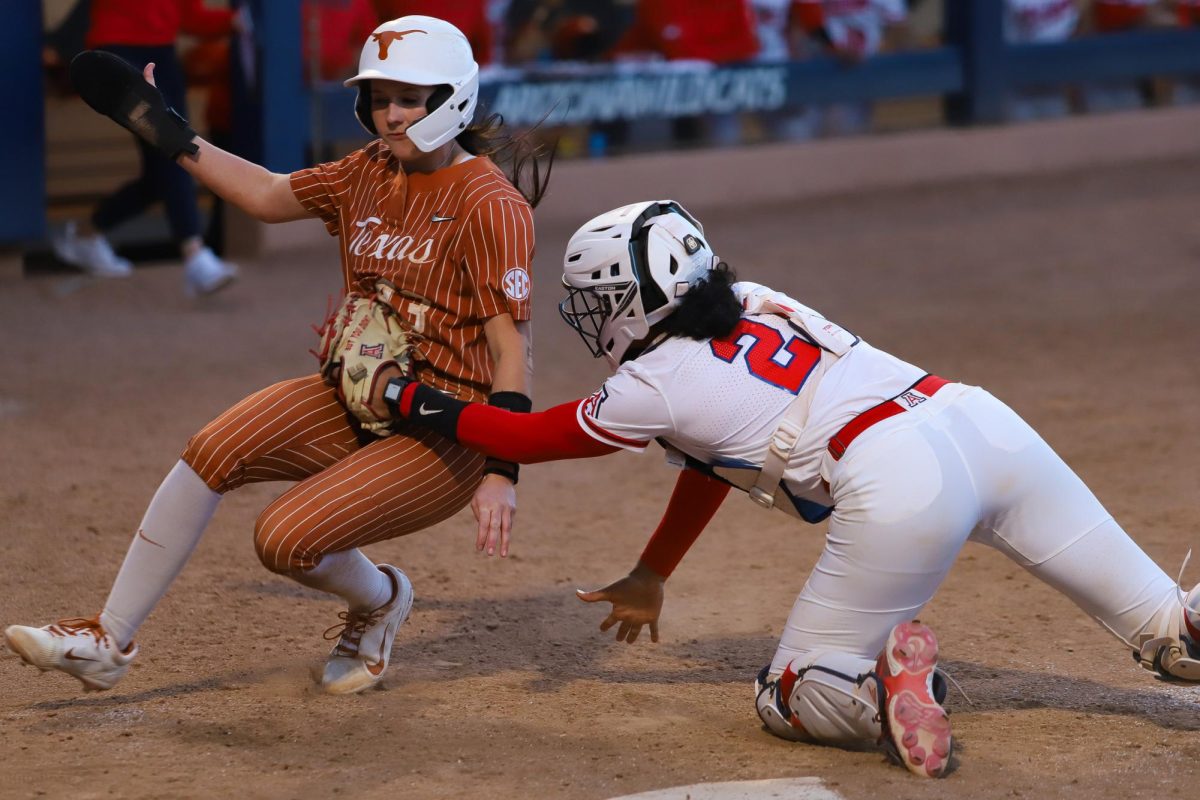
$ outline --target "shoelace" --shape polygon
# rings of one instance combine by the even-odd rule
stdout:
[[[100,624],[98,617],[93,618],[69,618],[60,620],[48,627],[49,632],[57,636],[63,637],[83,633],[90,634],[94,639],[97,646],[101,645],[106,634]]]
[[[952,685],[953,685],[966,701],[969,705],[974,706],[974,702],[961,686],[957,680],[945,669],[939,665],[937,671]]]
[[[1185,605],[1186,599],[1186,594],[1183,590],[1182,585],[1183,576],[1193,551],[1189,549],[1186,554],[1178,574],[1176,584],[1176,589],[1181,607]]]
[[[359,644],[366,628],[376,623],[382,615],[382,608],[365,614],[352,611],[339,612],[338,618],[343,621],[332,626],[324,631],[323,638],[327,640],[340,639],[334,649],[334,655],[346,657],[357,657],[359,650]]]

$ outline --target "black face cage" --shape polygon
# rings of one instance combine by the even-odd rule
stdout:
[[[601,328],[611,312],[611,304],[608,297],[598,293],[593,289],[572,287],[567,285],[568,295],[559,304],[560,315],[567,324],[577,332],[594,357],[598,358],[604,355],[603,345],[600,340]]]

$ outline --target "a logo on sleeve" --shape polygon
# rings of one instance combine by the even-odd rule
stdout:
[[[359,355],[362,357],[370,357],[378,359],[382,359],[384,354],[384,345],[381,343],[373,345],[360,344],[360,350]]]
[[[524,268],[510,268],[503,276],[502,283],[505,294],[510,298],[517,301],[522,301],[529,297],[531,282],[529,274]]]
[[[584,415],[590,417],[598,419],[600,410],[602,405],[608,398],[608,394],[606,384],[597,391],[584,400],[582,409]]]

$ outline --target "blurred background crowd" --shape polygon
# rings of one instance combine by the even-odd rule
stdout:
[[[833,57],[848,68],[879,54],[936,45],[941,41],[942,0],[301,0],[304,34],[300,47],[309,81],[337,81],[354,73],[362,44],[378,22],[410,14],[436,15],[457,25],[470,38],[484,81],[518,70],[532,71],[584,64],[644,65],[659,62],[723,64],[799,61],[823,55]],[[1005,36],[1012,43],[1043,43],[1149,27],[1200,26],[1200,0],[1007,0]],[[1006,114],[1014,120],[1200,100],[1197,82],[1097,83],[1071,87],[1039,87],[1014,98]],[[191,86],[208,90],[206,121],[220,130],[228,127],[229,25],[221,22],[230,0],[171,0],[185,6],[180,45]],[[767,136],[792,139],[865,132],[873,125],[869,107],[859,105],[808,110],[784,120],[737,121],[703,135],[694,121],[673,126],[676,140],[686,143],[734,144]],[[64,66],[81,48],[99,45],[91,0],[47,0],[45,62],[55,87],[68,93]],[[615,151],[659,142],[626,137]]]
[[[436,15],[457,25],[471,41],[484,83],[521,81],[522,76],[585,75],[598,71],[702,70],[733,64],[773,65],[821,59],[853,71],[880,55],[938,47],[943,41],[944,3],[968,0],[301,0],[302,32],[297,48],[307,83],[333,86],[355,71],[362,44],[378,22],[410,14]],[[882,101],[854,101],[746,112],[667,115],[574,123],[556,116],[564,104],[546,104],[533,134],[556,143],[559,157],[601,157],[664,148],[741,145],[780,140],[794,141],[945,124],[942,97]],[[48,88],[48,134],[85,124],[113,142],[113,159],[91,157],[86,168],[49,142],[47,179],[52,221],[78,212],[70,206],[94,202],[113,182],[104,165],[121,165],[129,142],[115,126],[98,126],[79,111],[65,72],[71,57],[84,48],[121,44],[122,21],[113,18],[131,5],[120,0],[44,0],[46,36],[43,56]],[[139,7],[170,6],[178,18],[172,36],[188,86],[187,104],[194,126],[221,144],[229,141],[234,129],[231,51],[252,32],[253,22],[238,0],[146,0]],[[1011,43],[1047,43],[1141,29],[1200,25],[1200,0],[1005,0],[1004,38]],[[1075,85],[1024,86],[1006,92],[1002,118],[1011,122],[1157,106],[1200,102],[1200,78],[1176,77],[1081,82]],[[315,121],[310,161],[339,157],[358,143],[344,139],[345,130],[324,136]],[[220,252],[220,214],[210,214],[206,238]]]

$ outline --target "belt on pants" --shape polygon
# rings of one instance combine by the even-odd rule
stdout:
[[[870,427],[883,420],[904,412],[921,404],[951,381],[932,375],[926,375],[904,391],[860,413],[838,431],[831,439],[827,449],[835,461],[841,460],[851,443]]]

